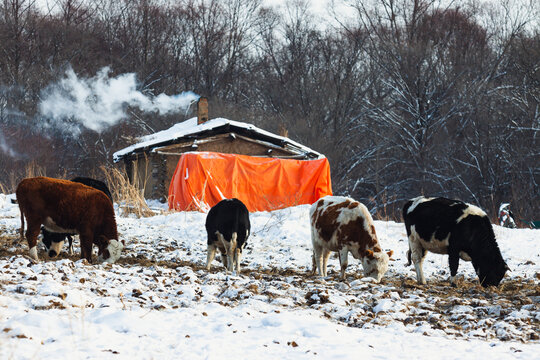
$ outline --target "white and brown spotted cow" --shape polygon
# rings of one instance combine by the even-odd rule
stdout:
[[[23,237],[26,217],[27,225],[26,238],[30,248],[29,255],[38,262],[37,245],[37,239],[42,224],[48,231],[59,233],[80,234],[81,257],[91,261],[93,243],[97,245],[99,258],[98,260],[113,263],[120,257],[123,245],[118,239],[117,229],[113,205],[110,199],[101,191],[79,183],[63,180],[44,177],[22,179],[17,188],[16,195],[21,213],[21,238]],[[60,249],[63,242],[58,245]]]
[[[379,244],[371,216],[364,204],[349,198],[336,196],[327,196],[320,199],[312,205],[310,210],[311,228],[311,235],[313,247],[313,273],[317,268],[319,276],[326,276],[328,259],[331,251],[338,252],[341,266],[341,278],[345,279],[345,273],[348,263],[348,252],[352,253],[353,257],[361,260],[365,275],[374,278],[379,282],[387,271],[389,258],[393,251],[384,252]]]

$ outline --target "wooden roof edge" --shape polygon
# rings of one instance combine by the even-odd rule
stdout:
[[[314,158],[318,158],[323,155],[314,151],[305,151],[302,147],[296,146],[294,141],[288,141],[285,139],[279,137],[275,137],[260,133],[257,130],[234,125],[235,124],[228,123],[209,129],[179,137],[173,139],[169,139],[161,142],[137,148],[128,153],[120,155],[113,162],[119,162],[122,160],[128,160],[140,154],[151,152],[152,149],[173,145],[188,140],[197,140],[218,134],[222,134],[234,132],[246,136],[247,135],[253,139],[265,141],[278,146],[287,151],[295,152],[299,155],[305,154],[307,157]],[[306,147],[304,148],[312,150]]]

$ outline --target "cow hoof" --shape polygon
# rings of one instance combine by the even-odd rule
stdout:
[[[27,255],[24,255],[24,259],[25,258],[32,264],[36,264],[40,263],[39,259],[37,259],[37,260]],[[30,266],[30,265],[31,264],[27,265]]]
[[[37,251],[37,247],[35,246],[29,250],[29,257],[37,263],[38,261],[39,263],[39,259]]]

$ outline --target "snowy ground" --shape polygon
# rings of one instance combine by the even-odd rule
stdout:
[[[90,265],[79,259],[79,247],[76,241],[76,256],[61,255],[52,261],[40,250],[40,264],[32,264],[26,257],[28,246],[17,239],[20,223],[18,207],[0,193],[0,359],[70,358],[153,359],[187,358],[192,359],[254,358],[263,359],[348,359],[353,357],[390,359],[429,358],[445,359],[466,358],[540,358],[540,230],[495,228],[501,252],[512,270],[497,289],[479,287],[471,263],[460,262],[459,272],[463,277],[457,288],[449,287],[447,257],[429,253],[424,267],[428,286],[417,286],[413,267],[405,267],[406,238],[403,223],[376,221],[376,229],[383,248],[394,250],[393,260],[381,285],[362,277],[361,265],[351,257],[345,283],[338,280],[339,265],[337,258],[331,256],[328,279],[311,276],[311,249],[307,206],[251,214],[252,233],[240,276],[227,276],[216,259],[210,272],[205,271],[206,252],[205,213],[170,213],[139,219],[117,216],[120,235],[126,242],[126,250],[116,265]]]

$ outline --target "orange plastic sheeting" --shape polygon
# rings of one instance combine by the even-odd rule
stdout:
[[[301,204],[312,204],[321,197],[332,194],[330,172],[330,167],[327,159],[311,160],[297,160],[264,158],[241,155],[210,152],[200,152],[196,153],[186,153],[181,156],[169,187],[169,208],[181,211],[207,211],[223,199],[236,197],[244,203],[250,212],[274,210]]]

